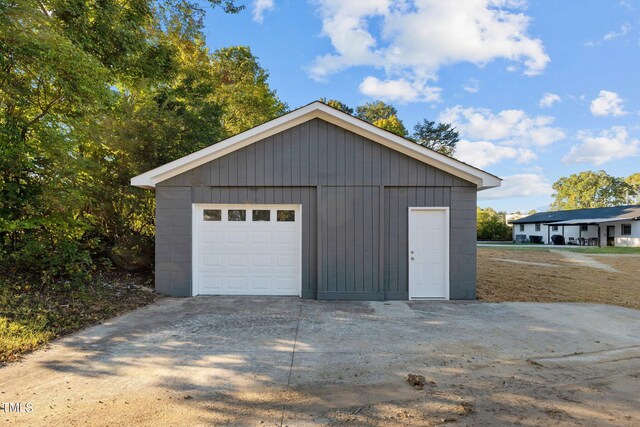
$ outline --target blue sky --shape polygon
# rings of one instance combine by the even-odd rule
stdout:
[[[604,170],[613,176],[627,176],[640,170],[640,1],[624,0],[593,1],[563,0],[401,0],[246,0],[247,9],[238,15],[225,15],[217,10],[208,14],[204,26],[210,49],[247,44],[270,74],[270,85],[292,109],[322,97],[338,99],[353,107],[380,98],[396,106],[407,129],[424,118],[455,123],[462,137],[455,157],[505,178],[501,188],[479,192],[479,205],[512,212],[547,209],[552,197],[551,184],[560,177],[586,170]]]

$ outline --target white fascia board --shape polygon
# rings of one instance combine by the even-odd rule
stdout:
[[[473,183],[481,190],[500,186],[502,179],[452,158],[420,146],[403,138],[319,102],[315,102],[306,106],[220,142],[130,179],[132,185],[144,188],[154,188],[156,184],[184,172],[245,147],[253,143],[298,125],[314,118],[319,118],[379,143],[404,154]]]

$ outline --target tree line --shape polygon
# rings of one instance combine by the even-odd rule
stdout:
[[[598,171],[586,171],[560,178],[551,186],[555,192],[552,196],[554,200],[551,205],[552,210],[564,210],[640,204],[640,172],[633,173],[627,177],[617,177],[609,175],[604,170]]]
[[[98,2],[87,0],[9,0],[0,4],[0,266],[4,272],[17,271],[41,274],[44,284],[59,277],[82,278],[96,266],[96,260],[106,260],[127,269],[148,268],[153,257],[154,207],[153,193],[130,187],[129,178],[283,114],[288,107],[268,85],[268,75],[248,47],[237,46],[213,51],[206,48],[203,31],[204,4],[178,0],[105,0]],[[233,0],[208,0],[207,7],[235,14],[243,8]]]

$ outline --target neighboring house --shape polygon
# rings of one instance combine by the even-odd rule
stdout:
[[[583,244],[605,246],[629,246],[640,247],[640,205],[623,206],[587,209],[541,212],[513,221],[513,233],[514,241],[521,241],[525,238],[531,242],[537,235],[546,244],[551,243],[553,235],[563,235],[566,243]]]
[[[132,185],[156,190],[156,291],[175,296],[208,295],[288,295],[322,299],[381,300],[404,299],[474,299],[476,295],[476,191],[499,186],[502,180],[493,175],[431,150],[318,102],[314,102],[267,123],[133,178]]]

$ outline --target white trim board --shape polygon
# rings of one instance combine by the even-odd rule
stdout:
[[[479,190],[501,186],[501,179],[493,175],[457,160],[421,146],[413,142],[326,105],[320,102],[316,101],[280,117],[159,167],[132,178],[130,184],[144,188],[154,188],[158,183],[245,147],[256,142],[315,118],[319,118],[381,144],[453,175],[476,184]]]
[[[409,300],[450,300],[450,207],[408,207],[408,246],[407,250],[408,260],[408,294]],[[411,281],[412,233],[412,213],[421,211],[440,211],[444,213],[444,231],[443,235],[444,243],[444,281],[445,288],[443,297],[426,297],[413,295]]]

